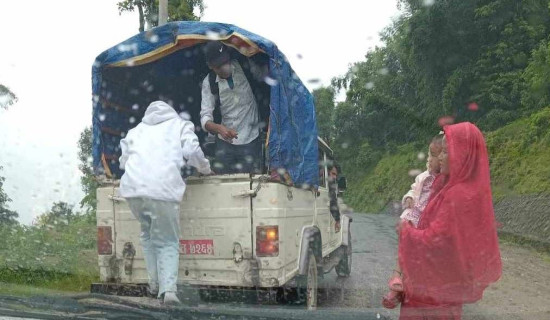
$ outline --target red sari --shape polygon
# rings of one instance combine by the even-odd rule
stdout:
[[[417,229],[410,227],[402,229],[399,242],[399,262],[403,272],[405,298],[401,308],[400,319],[461,319],[462,304],[476,302],[482,298],[483,292],[488,285],[498,280],[501,274],[501,262],[490,185],[489,166],[486,145],[482,134],[477,127],[470,123],[455,124],[444,128],[447,145],[450,175],[440,175],[434,184],[430,201],[422,215]]]

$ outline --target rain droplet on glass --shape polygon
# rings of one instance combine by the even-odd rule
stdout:
[[[444,127],[442,126],[453,124],[454,122],[454,117],[452,116],[442,116],[444,117],[440,117],[438,121],[439,126]]]
[[[423,0],[423,5],[426,6],[432,6],[435,2],[435,0]]]
[[[368,82],[365,86],[366,89],[369,90],[373,89],[374,87],[374,83],[372,82]]]
[[[220,38],[220,33],[211,30],[207,30],[206,33],[207,38],[211,40],[219,40]]]
[[[479,105],[475,102],[470,102],[468,105],[468,110],[470,111],[474,111],[474,112],[479,110]]]
[[[267,75],[264,79],[264,82],[270,86],[276,86],[278,82],[274,79],[268,76]]]

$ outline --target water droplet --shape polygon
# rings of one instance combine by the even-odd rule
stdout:
[[[134,117],[130,117],[129,119],[129,123],[132,124],[135,122],[135,118]]]
[[[307,82],[310,84],[318,84],[322,81],[321,80],[317,78],[312,78],[314,79],[309,79]]]
[[[388,69],[384,67],[385,68],[382,68],[377,72],[381,75],[386,75],[390,72],[389,71]]]
[[[129,60],[125,62],[126,66],[130,66],[130,67],[135,65],[135,61],[133,60]]]
[[[418,176],[422,171],[418,169],[411,169],[412,170],[409,170],[408,174],[410,175],[408,176],[414,177]]]
[[[422,161],[423,160],[426,158],[426,154],[423,152],[419,152],[417,156],[418,160]]]
[[[426,6],[432,6],[435,2],[435,0],[423,0],[423,5]]]
[[[438,122],[439,126],[444,127],[442,126],[449,125],[450,125],[454,123],[454,117],[452,116],[444,116],[440,118],[439,118]]]
[[[372,82],[368,82],[367,84],[366,82],[365,88],[368,90],[370,90],[374,88],[374,83]]]
[[[341,144],[341,146],[343,149],[347,149],[349,147],[349,143],[345,142]]]
[[[286,169],[282,168],[278,168],[280,169],[277,169],[278,174],[283,175],[286,173]]]
[[[139,105],[138,104],[134,104],[132,107],[133,110],[138,110],[139,109]]]
[[[187,112],[183,112],[179,113],[179,116],[183,119],[189,121],[191,120],[191,115]]]
[[[211,40],[219,40],[220,38],[220,33],[211,30],[207,30],[206,33],[207,38]]]
[[[475,102],[470,102],[468,105],[468,110],[470,111],[474,111],[474,112],[479,110],[479,105]]]
[[[102,123],[104,121],[106,117],[105,114],[99,114],[99,119]]]
[[[296,55],[298,59],[302,59],[303,58],[302,54],[299,53]]]
[[[264,82],[270,86],[276,86],[278,82],[274,79],[268,76],[267,75],[264,79]]]

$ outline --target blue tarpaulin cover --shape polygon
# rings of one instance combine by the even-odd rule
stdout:
[[[318,153],[316,120],[312,96],[292,69],[287,59],[274,43],[260,36],[230,24],[198,22],[172,22],[139,34],[105,51],[98,56],[92,68],[93,120],[93,140],[92,149],[94,170],[98,175],[109,171],[115,178],[123,174],[118,167],[119,143],[127,131],[138,124],[147,105],[139,99],[144,96],[154,94],[162,98],[164,87],[167,92],[179,79],[188,79],[194,84],[170,89],[174,94],[166,96],[174,97],[177,111],[184,111],[194,105],[195,109],[200,109],[200,83],[208,71],[201,51],[195,49],[201,44],[215,37],[249,57],[259,53],[269,56],[269,77],[266,81],[270,86],[270,99],[268,153],[269,166],[276,169],[285,168],[296,185],[318,186]],[[189,112],[195,124],[199,123],[198,114],[197,110]]]

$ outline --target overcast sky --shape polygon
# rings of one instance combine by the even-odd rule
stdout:
[[[91,66],[97,54],[138,33],[138,18],[136,13],[118,14],[116,3],[120,0],[52,0],[48,1],[30,0],[26,1],[3,1],[0,5],[0,82],[14,91],[19,98],[19,102],[6,111],[0,109],[0,166],[4,167],[0,174],[6,178],[4,188],[13,201],[9,207],[19,213],[21,222],[28,224],[38,215],[49,209],[54,201],[62,201],[77,205],[83,195],[80,187],[77,154],[77,143],[80,132],[91,123]],[[379,32],[399,14],[394,0],[287,1],[231,0],[204,0],[207,6],[202,20],[231,23],[272,40],[289,59],[298,75],[312,90],[316,84],[308,80],[319,80],[319,85],[329,85],[332,77],[344,74],[351,63],[362,60],[369,49],[379,44]]]

